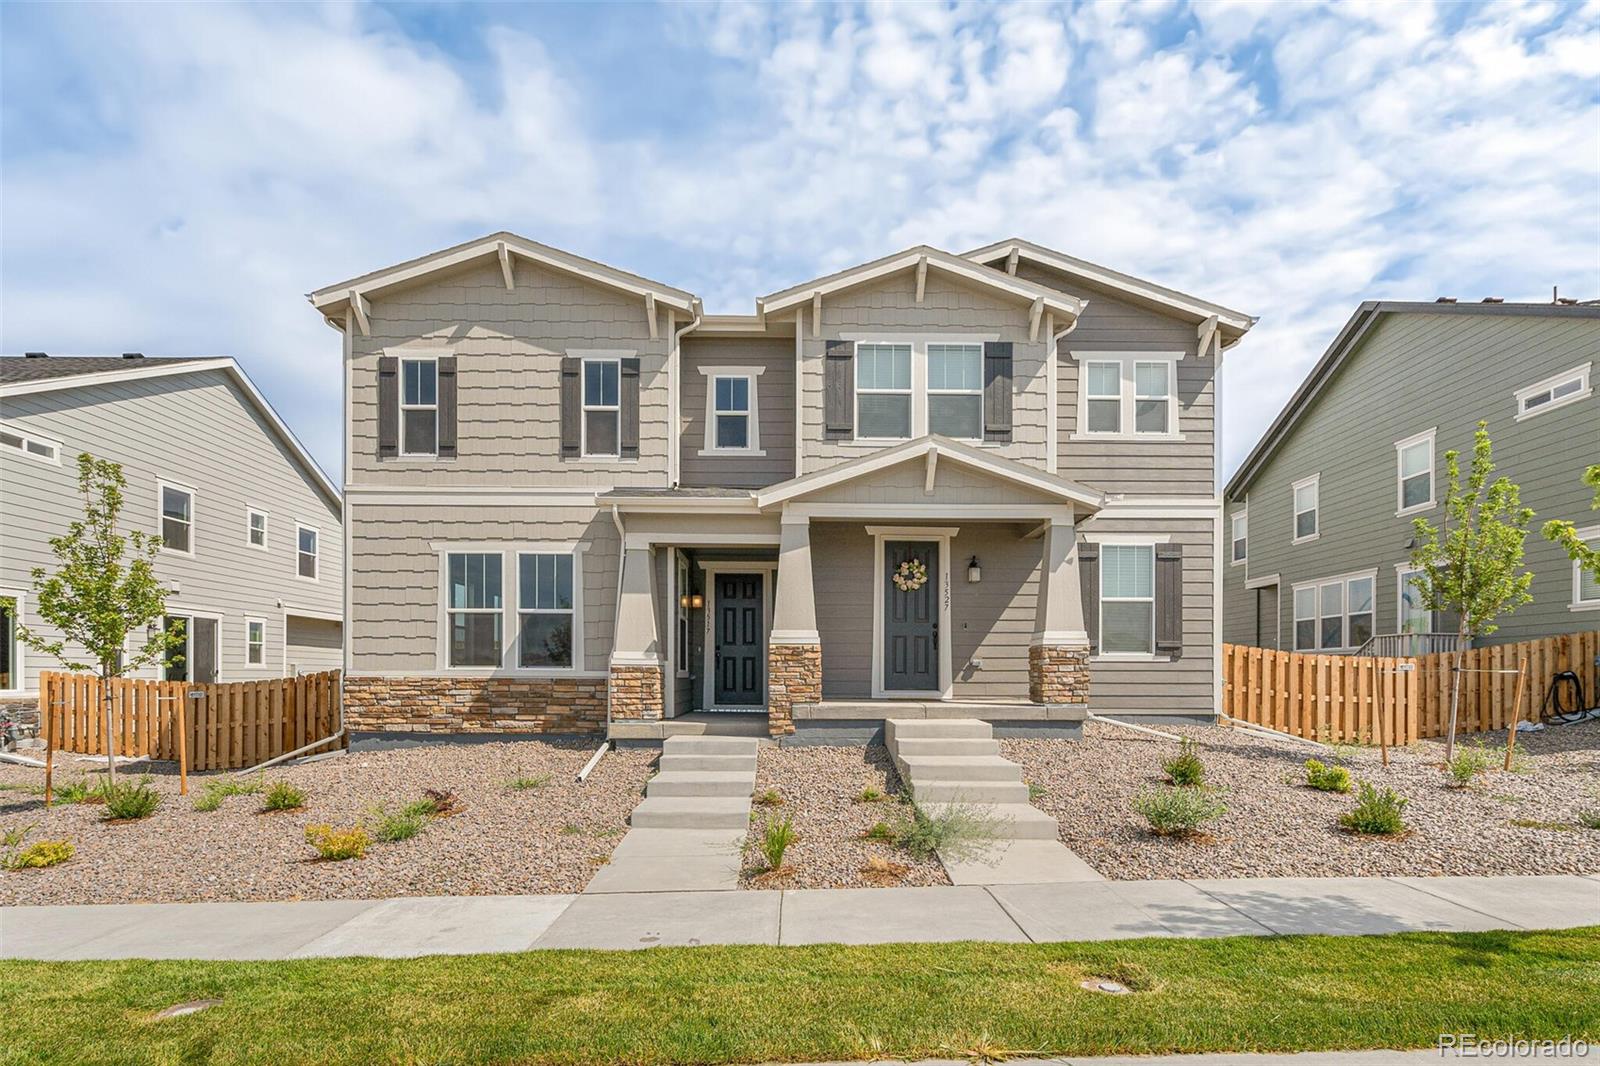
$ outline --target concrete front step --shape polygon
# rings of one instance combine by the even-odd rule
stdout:
[[[896,743],[896,754],[901,757],[918,756],[978,756],[999,754],[999,742],[992,739],[964,738],[921,738],[903,737]]]
[[[705,771],[670,771],[657,774],[647,784],[646,795],[650,797],[740,797],[748,799],[752,793],[753,785],[752,775],[747,772]]]
[[[748,785],[743,796],[731,797],[692,797],[658,796],[647,797],[634,810],[630,819],[631,826],[643,828],[690,829],[740,829],[748,827],[750,802]]]
[[[945,782],[1018,782],[1022,780],[1021,766],[998,755],[956,756],[909,755],[898,751],[897,765],[905,778],[918,783]]]
[[[897,741],[905,739],[991,739],[993,734],[992,726],[987,722],[976,719],[894,719],[885,719],[884,724],[886,743],[892,747]]]
[[[734,772],[752,775],[752,786],[756,765],[756,756],[753,752],[748,755],[720,754],[688,754],[664,753],[659,760],[659,769],[662,773],[673,772]]]
[[[980,805],[982,815],[995,822],[996,838],[1003,840],[1054,840],[1058,838],[1059,828],[1055,819],[1025,802],[1017,803],[1003,803]],[[924,810],[931,816],[936,816],[946,811],[951,804],[930,802],[921,804]],[[969,802],[962,802],[962,806],[974,806]]]
[[[672,755],[735,755],[755,757],[758,747],[758,741],[752,738],[728,736],[700,735],[677,735],[667,737],[663,743],[663,754]]]
[[[911,779],[912,798],[920,805],[957,802],[971,806],[988,806],[998,804],[1028,804],[1029,794],[1027,786],[1019,781],[1013,782],[960,780],[954,781],[928,781]]]

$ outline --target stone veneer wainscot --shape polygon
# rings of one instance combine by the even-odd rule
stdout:
[[[610,696],[611,716],[612,720],[660,720],[663,716],[664,701],[661,667],[652,665],[614,664],[610,667]]]
[[[797,703],[811,703],[821,701],[822,653],[820,644],[773,644],[768,648],[768,713],[770,735],[779,736],[795,732],[791,708]]]
[[[347,729],[357,732],[388,731],[444,733],[513,733],[604,734],[606,727],[607,680],[595,677],[548,678],[448,677],[393,678],[352,676],[344,681],[344,718]]]
[[[1089,651],[1087,647],[1035,645],[1029,648],[1029,692],[1031,702],[1045,704],[1087,704],[1089,696]]]

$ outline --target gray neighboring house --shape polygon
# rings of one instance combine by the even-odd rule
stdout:
[[[1017,239],[958,255],[922,245],[761,297],[753,315],[705,315],[697,295],[503,232],[316,290],[309,302],[342,335],[347,439],[347,719],[354,730],[521,731],[663,736],[677,719],[772,734],[861,727],[895,714],[965,715],[1072,731],[1088,708],[1125,715],[1210,716],[1218,707],[1220,514],[1215,467],[1216,380],[1223,354],[1255,321],[1235,311]]]
[[[36,706],[39,670],[60,668],[53,660],[22,646],[15,633],[18,621],[51,634],[32,611],[30,570],[56,564],[47,542],[82,514],[75,458],[83,451],[121,464],[127,481],[123,526],[164,536],[155,572],[171,589],[168,618],[184,620],[187,632],[183,662],[149,668],[144,674],[205,682],[253,680],[338,668],[342,661],[343,532],[340,493],[230,358],[58,357],[31,355],[0,359],[0,701]]]
[[[1437,527],[1443,521],[1445,451],[1459,450],[1464,471],[1470,461],[1475,423],[1487,420],[1497,470],[1520,485],[1522,501],[1538,513],[1526,547],[1534,600],[1501,620],[1499,630],[1481,643],[1515,642],[1600,627],[1600,588],[1536,530],[1546,519],[1570,519],[1593,540],[1600,541],[1600,515],[1590,509],[1592,494],[1579,480],[1587,466],[1600,462],[1600,401],[1593,377],[1600,354],[1600,305],[1370,302],[1361,305],[1226,487],[1229,531],[1224,612],[1227,642],[1288,650],[1354,652],[1375,634],[1454,632],[1454,621],[1424,612],[1408,580],[1414,516],[1424,516]]]

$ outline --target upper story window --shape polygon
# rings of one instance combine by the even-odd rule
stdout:
[[[978,440],[983,438],[983,350],[981,344],[945,344],[929,343],[927,347],[927,412],[928,432],[959,439]]]
[[[1600,578],[1573,561],[1573,610],[1600,610]],[[1578,534],[1590,547],[1600,549],[1600,526],[1577,530]]]
[[[519,625],[518,664],[521,668],[570,667],[573,663],[574,627],[573,554],[541,553],[518,553],[518,621]]]
[[[1332,651],[1357,649],[1373,636],[1375,572],[1368,572],[1295,586],[1293,591],[1295,651]]]
[[[57,442],[43,438],[15,427],[0,425],[0,446],[19,453],[36,461],[59,464],[60,446]]]
[[[1121,411],[1122,403],[1121,364],[1117,362],[1089,362],[1084,365],[1084,390],[1086,414],[1084,422],[1085,432],[1097,434],[1120,434],[1122,430]]]
[[[1168,434],[1171,421],[1172,392],[1171,387],[1172,364],[1161,362],[1135,362],[1134,367],[1135,433]]]
[[[1231,563],[1236,564],[1244,564],[1247,559],[1247,512],[1242,511],[1233,515],[1231,519]]]
[[[616,457],[620,455],[620,359],[584,359],[583,365],[582,439],[584,456]]]
[[[1076,439],[1181,440],[1177,406],[1176,367],[1183,354],[1179,352],[1071,352],[1080,364]]]
[[[1430,429],[1423,433],[1396,443],[1397,481],[1397,516],[1403,516],[1431,508],[1435,504],[1433,482],[1435,429]]]
[[[268,545],[268,515],[266,511],[250,508],[247,512],[247,546],[265,551]]]
[[[192,490],[160,482],[159,486],[160,510],[160,532],[163,550],[193,555],[194,513],[194,494]]]
[[[503,643],[503,606],[502,555],[498,552],[462,552],[446,554],[446,598],[447,662],[450,667],[498,667],[501,663]]]
[[[436,455],[438,450],[438,398],[437,361],[430,359],[401,359],[401,455]]]
[[[705,438],[702,454],[746,455],[761,455],[759,413],[757,390],[759,379],[766,368],[756,367],[701,367],[701,373],[707,378],[707,408]]]
[[[1319,536],[1320,530],[1319,485],[1320,475],[1315,475],[1310,478],[1295,483],[1292,489],[1294,522],[1292,543],[1297,543],[1312,540]]]
[[[909,439],[912,435],[912,346],[908,344],[862,343],[856,348],[856,436],[867,439]]]
[[[315,528],[299,525],[297,529],[297,573],[299,577],[316,580],[318,576],[319,550],[319,534]]]
[[[1592,395],[1591,380],[1592,363],[1586,363],[1516,391],[1517,414],[1516,419],[1520,421],[1582,400]]]

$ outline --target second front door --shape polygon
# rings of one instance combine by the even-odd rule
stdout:
[[[939,648],[939,543],[934,541],[884,541],[885,583],[880,593],[884,598],[883,662],[882,667],[883,690],[890,692],[919,692],[940,690]]]
[[[764,573],[727,573],[715,575],[714,636],[714,702],[719,707],[761,706],[764,702]]]

